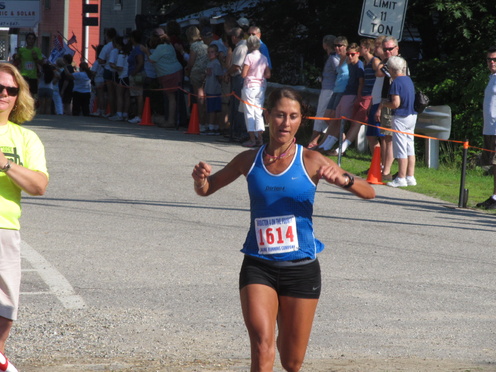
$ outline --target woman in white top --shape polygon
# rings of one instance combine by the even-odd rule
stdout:
[[[67,68],[67,64],[65,67],[67,78],[74,81],[73,93],[73,97],[72,116],[79,116],[82,111],[83,116],[89,116],[90,114],[91,83],[91,79],[92,73],[87,63],[85,62],[81,62],[79,72],[70,73]]]
[[[265,125],[262,113],[265,99],[266,79],[270,78],[271,72],[269,67],[267,58],[259,52],[260,44],[260,39],[252,34],[247,40],[248,53],[245,58],[241,75],[244,80],[244,84],[242,90],[242,99],[245,103],[243,108],[247,130],[250,139],[242,144],[245,147],[252,147],[259,146],[263,144],[262,134],[265,128]]]
[[[116,72],[117,76],[115,98],[116,96],[116,114],[109,117],[109,120],[116,121],[120,121],[127,120],[128,115],[127,110],[130,106],[129,82],[128,69],[128,65],[129,45],[125,45],[122,37],[117,37],[114,42],[115,46],[118,51],[115,62],[111,62],[111,66]]]

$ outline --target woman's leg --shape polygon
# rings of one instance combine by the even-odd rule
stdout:
[[[106,102],[105,99],[105,95],[104,84],[102,83],[103,84],[99,84],[96,89],[98,105],[99,113],[100,115],[104,115],[106,111],[106,107],[105,106]]]
[[[407,169],[408,165],[408,159],[406,158],[399,158],[397,159],[398,165],[398,172],[397,177],[400,178],[405,178],[406,176]]]
[[[318,303],[318,299],[307,299],[282,296],[279,299],[279,312],[277,321],[279,330],[277,340],[277,344],[283,368],[287,371],[296,372],[300,370],[303,362],[311,332],[314,316]]]
[[[251,372],[258,372],[273,371],[273,366],[275,358],[275,331],[279,300],[276,291],[272,288],[268,286],[259,284],[251,284],[242,288],[240,292],[241,303],[245,324],[249,333],[251,349]]]
[[[198,86],[200,87],[195,87],[195,94],[197,95],[198,101],[199,118],[200,124],[207,124],[206,121],[205,98],[205,94],[203,86]]]
[[[123,111],[124,101],[124,89],[127,89],[121,85],[117,85],[115,91],[114,98],[115,96],[115,108],[116,114],[119,113],[122,115]]]
[[[116,85],[112,80],[108,80],[106,81],[107,93],[107,99],[108,105],[110,109],[110,116],[112,116],[116,114]]]
[[[4,353],[5,351],[5,345],[6,341],[9,336],[11,328],[12,328],[13,322],[12,320],[2,317],[0,317],[0,352]]]
[[[39,97],[39,102],[38,113],[41,114],[45,114],[46,98],[47,97]]]
[[[90,114],[90,107],[91,93],[82,93],[81,102],[81,109],[83,116],[89,116]]]
[[[384,165],[383,171],[383,175],[390,175],[391,171],[391,168],[394,161],[393,150],[393,139],[391,135],[386,135],[384,141],[385,146],[384,147],[384,152],[385,152],[383,165]]]
[[[168,118],[167,122],[168,126],[172,126],[175,127],[176,119],[175,121],[176,115],[176,92],[165,91],[167,92],[168,102]]]
[[[413,177],[415,172],[415,167],[416,159],[415,155],[409,155],[408,158],[407,165],[406,176],[411,177]]]
[[[72,113],[73,116],[79,116],[81,107],[81,100],[80,93],[78,92],[73,92],[73,96]]]

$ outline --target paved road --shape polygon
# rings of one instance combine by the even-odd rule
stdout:
[[[239,252],[249,223],[248,198],[243,178],[207,199],[194,195],[190,173],[195,162],[205,160],[218,169],[242,149],[238,146],[210,137],[183,134],[179,131],[117,123],[95,118],[40,116],[27,125],[38,133],[46,147],[51,179],[48,193],[42,198],[25,196],[22,234],[24,271],[19,321],[16,325],[6,352],[22,371],[120,370],[133,371],[182,371],[247,370],[249,346],[240,311],[237,290],[237,275],[242,258]],[[341,189],[322,183],[317,194],[314,220],[317,235],[328,247],[320,256],[324,283],[304,371],[426,371],[471,370],[496,371],[496,216],[448,207],[447,203],[404,190],[376,186],[377,198],[369,202],[357,199]]]

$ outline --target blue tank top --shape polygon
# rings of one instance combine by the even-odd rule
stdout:
[[[337,93],[343,93],[345,90],[348,83],[349,77],[349,71],[348,64],[345,62],[337,67],[337,75],[334,88],[334,92]]]
[[[315,259],[317,254],[323,250],[325,246],[314,235],[312,219],[313,207],[316,186],[307,173],[303,161],[303,147],[296,144],[296,153],[291,164],[283,173],[275,175],[270,173],[263,163],[263,152],[266,145],[260,148],[253,164],[247,175],[248,189],[250,200],[251,217],[250,228],[241,252],[251,256],[273,261],[292,261],[306,258]]]

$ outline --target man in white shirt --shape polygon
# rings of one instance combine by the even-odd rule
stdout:
[[[485,209],[496,209],[496,126],[496,45],[488,49],[486,59],[488,68],[491,74],[490,79],[487,85],[484,93],[483,112],[484,124],[483,128],[484,148],[490,151],[484,151],[482,155],[482,164],[491,166],[494,179],[494,184],[493,195],[489,197],[486,201],[477,204],[477,207]]]

